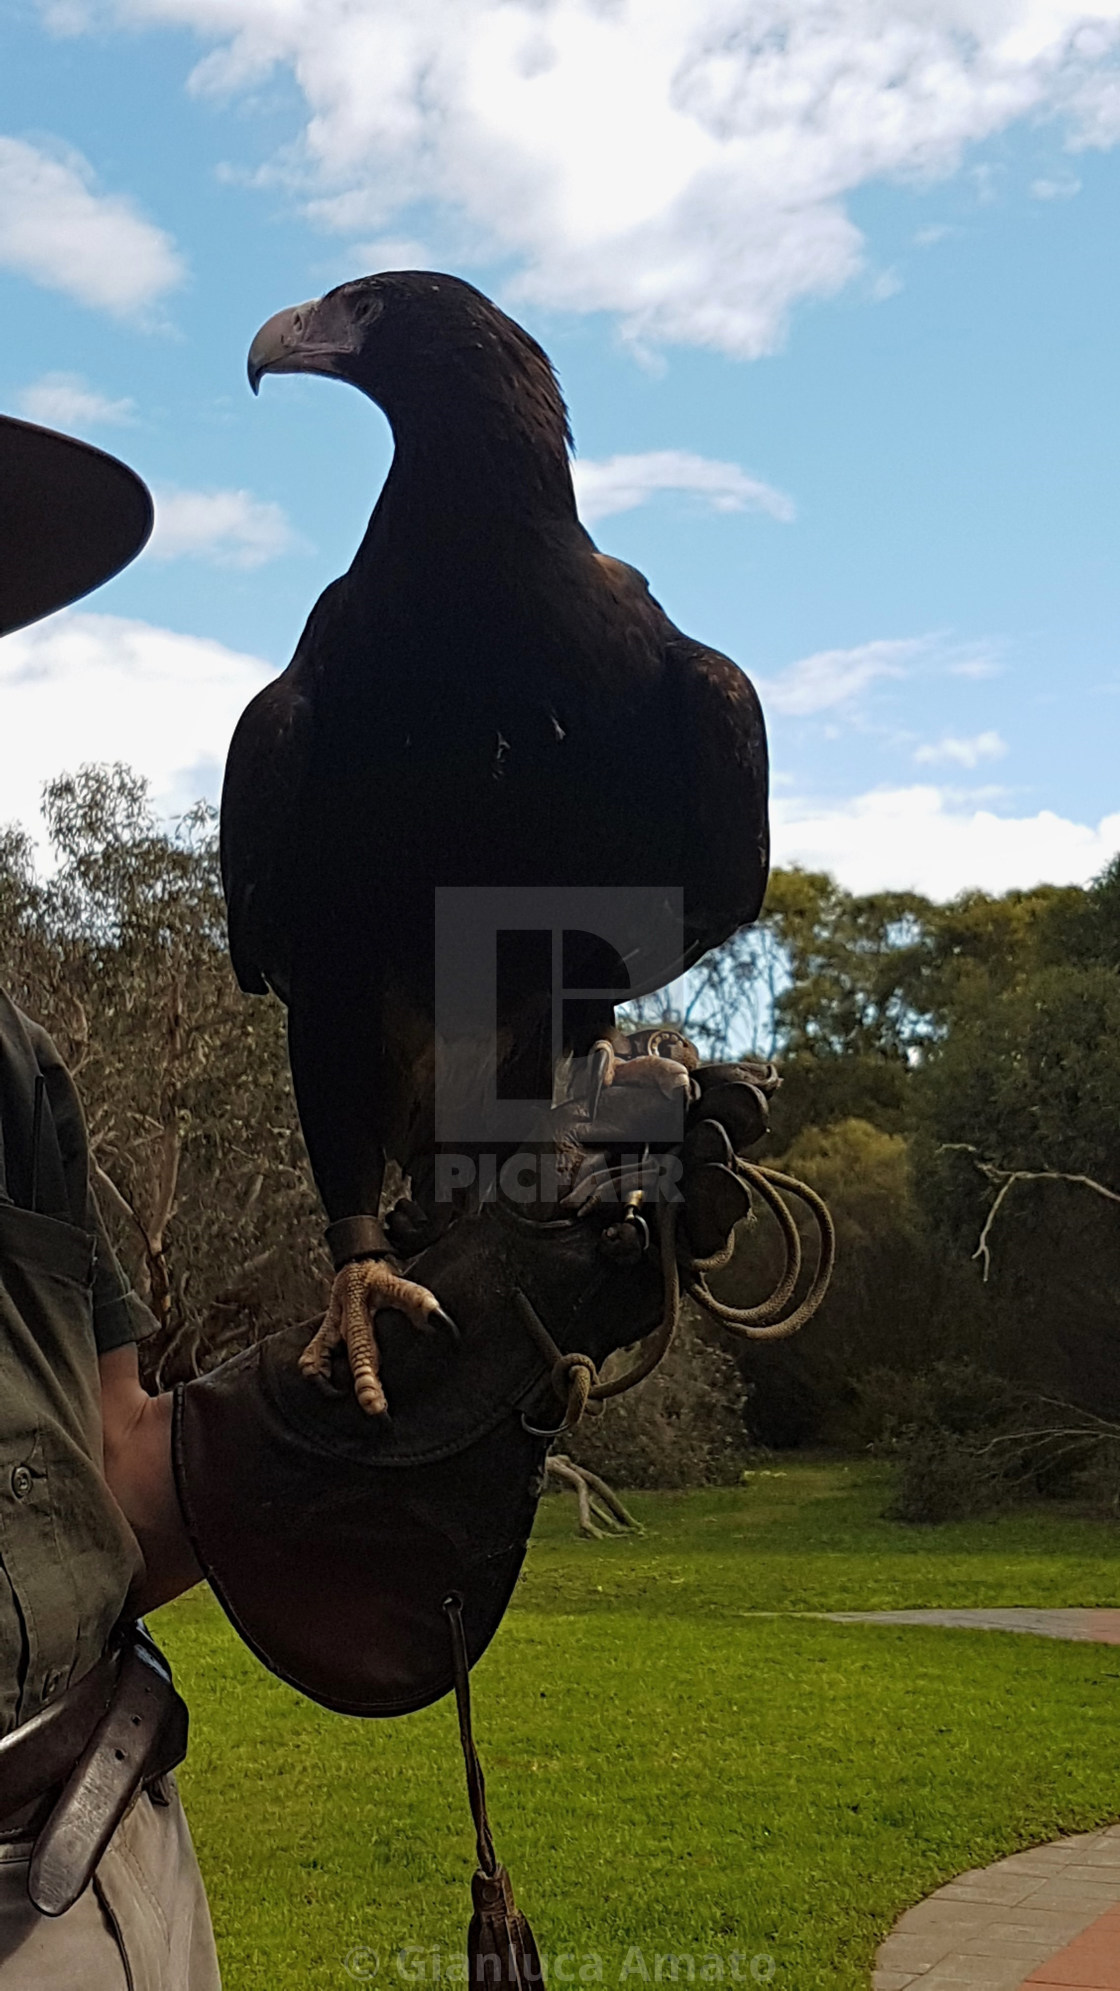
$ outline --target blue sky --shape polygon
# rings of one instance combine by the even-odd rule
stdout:
[[[640,566],[675,619],[736,657],[763,689],[774,754],[776,855],[827,866],[856,888],[911,883],[934,893],[1091,876],[1120,847],[1118,585],[1120,0],[1083,9],[1065,0],[815,0],[418,0],[407,16],[384,0],[134,0],[120,6],[9,6],[0,29],[0,406],[86,435],[128,458],[156,489],[159,525],[150,551],[89,603],[0,645],[0,815],[33,823],[39,784],[82,758],[129,758],[170,809],[215,786],[236,711],[291,651],[315,594],[350,560],[389,457],[389,434],[376,410],[334,382],[272,379],[254,403],[243,370],[252,332],[272,312],[366,269],[422,262],[459,271],[498,297],[540,337],[557,363],[573,415],[583,510],[600,544]]]

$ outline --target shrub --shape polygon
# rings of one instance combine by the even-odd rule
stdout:
[[[1091,1512],[1103,1518],[1120,1520],[1120,1437],[1103,1439],[1093,1447],[1089,1455],[1075,1475],[1073,1489],[1076,1496],[1083,1500]]]
[[[747,1445],[742,1413],[746,1394],[733,1354],[717,1342],[693,1309],[685,1307],[674,1346],[656,1371],[632,1391],[606,1402],[601,1416],[587,1416],[563,1449],[575,1460],[619,1487],[675,1489],[734,1482],[740,1474]],[[612,1357],[605,1373],[614,1374],[634,1359],[632,1354]]]
[[[967,1359],[939,1361],[914,1374],[882,1368],[869,1371],[855,1386],[868,1444],[890,1448],[898,1443],[906,1432],[921,1429],[940,1430],[964,1439],[979,1439],[1001,1430],[1024,1405],[1024,1393],[1004,1378]]]
[[[929,1247],[912,1187],[909,1142],[858,1117],[824,1127],[804,1127],[777,1165],[817,1190],[829,1205],[837,1229],[837,1260],[833,1281],[818,1315],[791,1340],[747,1344],[739,1361],[752,1392],[747,1414],[751,1433],[762,1443],[780,1448],[802,1445],[857,1446],[867,1442],[858,1385],[870,1372],[890,1369],[914,1374],[962,1343],[950,1320],[957,1316],[960,1297],[948,1266]],[[762,1293],[749,1284],[758,1271],[771,1274],[771,1223],[762,1213],[738,1260],[719,1284],[720,1296],[750,1303]],[[967,1279],[970,1330],[974,1323],[971,1289],[980,1285],[973,1275]],[[806,1243],[811,1263],[816,1243]]]
[[[1120,1429],[1066,1402],[1020,1388],[967,1362],[939,1364],[914,1378],[883,1371],[865,1378],[863,1390],[867,1411],[878,1416],[877,1444],[895,1463],[893,1495],[887,1518],[934,1523],[976,1516],[999,1506],[1036,1499],[1074,1499],[1099,1513],[1120,1515]]]
[[[1005,1503],[1006,1495],[1000,1473],[976,1443],[948,1430],[929,1426],[911,1430],[899,1445],[890,1504],[886,1510],[886,1518],[911,1523],[940,1523],[974,1517]]]

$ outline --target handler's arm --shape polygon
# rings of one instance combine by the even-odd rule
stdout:
[[[139,1614],[174,1598],[203,1578],[187,1535],[175,1488],[171,1458],[172,1394],[148,1395],[140,1382],[136,1344],[130,1342],[100,1355],[105,1478],[136,1535],[145,1560],[145,1574],[140,1586],[129,1598],[129,1608]]]

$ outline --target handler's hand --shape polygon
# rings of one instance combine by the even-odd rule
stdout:
[[[135,1533],[145,1560],[145,1574],[130,1596],[128,1608],[139,1615],[173,1598],[200,1581],[203,1575],[192,1550],[177,1497],[171,1462],[172,1396],[168,1392],[152,1398],[141,1385],[135,1344],[127,1344],[100,1356],[105,1479]]]

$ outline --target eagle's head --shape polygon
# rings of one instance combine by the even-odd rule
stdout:
[[[490,429],[499,421],[535,435],[539,443],[566,452],[570,440],[563,398],[548,356],[523,328],[473,286],[454,276],[424,270],[375,274],[342,284],[318,299],[274,314],[255,335],[248,358],[248,378],[255,394],[266,373],[320,373],[348,381],[381,406],[395,429],[407,432],[434,418],[445,424],[480,414]]]

